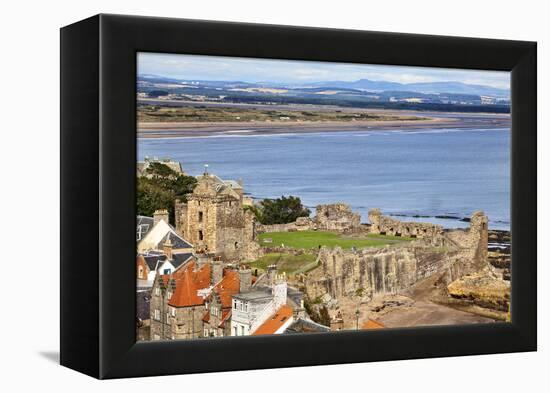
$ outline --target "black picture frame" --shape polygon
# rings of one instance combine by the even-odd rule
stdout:
[[[529,42],[324,29],[113,15],[104,14],[61,28],[61,364],[97,378],[112,378],[359,362],[528,351],[537,349],[536,281],[536,144],[537,122],[536,43]],[[135,343],[135,280],[136,56],[136,52],[154,52],[397,65],[423,66],[511,71],[512,150],[511,155],[512,194],[511,323],[393,329],[309,334]]]

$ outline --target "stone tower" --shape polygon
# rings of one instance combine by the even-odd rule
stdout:
[[[471,247],[475,249],[474,263],[480,267],[482,267],[486,264],[488,255],[488,217],[481,211],[476,211],[471,217],[470,221],[469,240]]]
[[[176,219],[176,230],[189,240],[194,247],[222,257],[227,260],[238,259],[248,248],[248,244],[253,243],[254,229],[254,222],[248,218],[249,212],[243,208],[243,197],[242,186],[234,181],[225,181],[216,176],[205,171],[203,175],[199,176],[194,191],[186,196],[187,203],[176,201],[175,207]]]
[[[380,233],[380,227],[381,211],[377,208],[369,210],[368,215],[369,220],[371,224],[370,231],[373,233]]]

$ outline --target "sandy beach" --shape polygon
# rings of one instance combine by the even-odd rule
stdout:
[[[418,120],[398,120],[348,121],[344,122],[326,121],[318,121],[314,122],[300,121],[260,122],[255,121],[245,122],[144,122],[138,123],[138,138],[147,138],[197,137],[227,135],[257,135],[295,133],[312,133],[341,131],[390,130],[394,129],[409,130],[435,128],[497,128],[510,127],[510,115],[475,113],[471,114],[459,113],[430,113],[406,111],[400,112],[396,111],[391,113],[397,115],[417,116],[423,118]]]

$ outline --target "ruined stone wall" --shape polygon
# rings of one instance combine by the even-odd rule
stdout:
[[[445,240],[442,246],[434,246],[429,239],[418,240],[402,246],[387,247],[383,249],[342,250],[338,247],[331,249],[324,247],[319,252],[319,267],[307,274],[305,281],[307,294],[312,299],[328,294],[335,299],[361,293],[367,297],[376,294],[393,294],[408,288],[418,282],[435,274],[441,274],[441,281],[449,283],[465,275],[480,271],[488,266],[487,257],[487,217],[482,213],[475,213],[472,217],[470,230],[466,231],[455,231],[460,234],[456,237],[453,230],[447,240],[447,234],[437,234],[438,238]]]
[[[342,203],[334,203],[336,204],[320,205],[316,206],[316,213],[315,222],[317,229],[321,230],[336,231],[341,232],[358,230],[361,225],[361,214],[353,213],[349,205]]]
[[[409,222],[401,221],[382,215],[379,209],[373,209],[369,211],[368,217],[371,224],[370,233],[417,238],[435,238],[443,233],[443,230],[442,226],[429,223]]]
[[[181,234],[184,238],[188,239],[186,234],[187,226],[187,203],[181,201],[177,199],[175,202],[175,227],[177,232]]]
[[[273,224],[269,225],[259,224],[257,225],[257,229],[258,233],[262,233],[283,232],[290,232],[297,231],[297,229],[296,222],[290,222],[292,223],[280,224]]]
[[[306,288],[308,296],[313,299],[328,293],[331,297],[336,299],[360,293],[365,296],[370,296],[378,294],[394,294],[406,289],[425,278],[437,273],[444,273],[443,280],[449,282],[469,272],[467,260],[468,255],[461,250],[443,250],[426,247],[409,246],[395,249],[389,248],[381,250],[366,249],[353,252],[338,248],[332,249],[323,248],[319,256],[320,264],[318,268],[308,274],[306,278]]]
[[[316,206],[316,215],[314,218],[306,217],[300,217],[294,222],[283,224],[264,225],[260,224],[257,227],[258,233],[285,232],[312,230],[320,230],[342,232],[356,232],[362,230],[360,214],[354,213],[348,205],[341,203],[334,203],[336,204],[320,205]]]
[[[245,225],[245,213],[239,201],[231,199],[219,202],[217,206],[217,219],[215,224],[216,252],[221,255],[226,259],[234,259],[238,257],[239,249],[246,240],[244,235]]]

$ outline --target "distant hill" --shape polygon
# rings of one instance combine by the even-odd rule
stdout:
[[[505,89],[501,89],[483,85],[466,84],[461,82],[456,82],[452,81],[444,82],[403,83],[379,81],[375,81],[367,79],[362,79],[355,81],[329,81],[317,82],[309,85],[320,87],[331,88],[347,88],[364,90],[377,92],[386,91],[405,91],[422,93],[427,94],[436,94],[445,93],[462,94],[485,95],[505,98],[509,98],[509,91]]]

